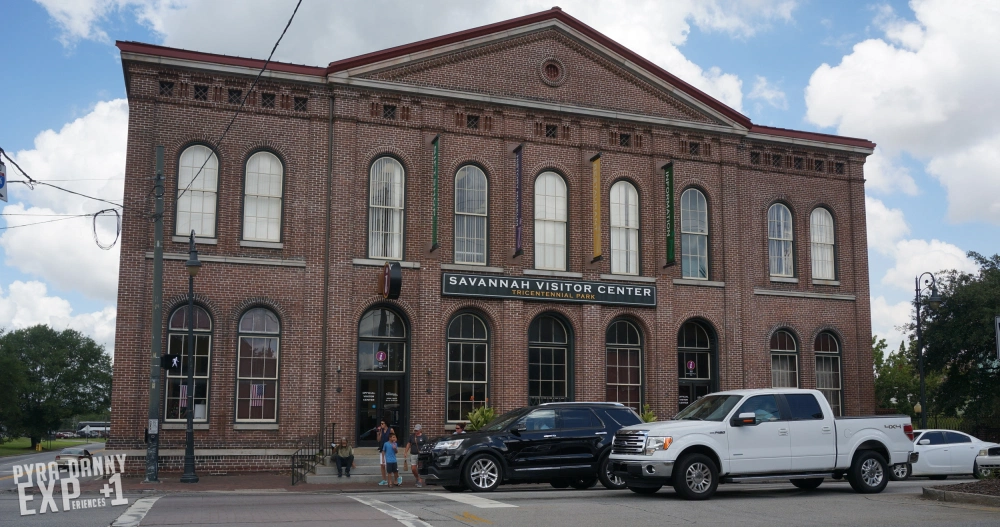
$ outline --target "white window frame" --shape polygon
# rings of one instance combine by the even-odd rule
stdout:
[[[688,188],[681,194],[681,232],[682,278],[688,279],[709,280],[709,262],[708,251],[709,229],[707,200],[703,193],[697,188]]]
[[[605,367],[606,392],[605,397],[608,402],[618,402],[630,407],[641,413],[643,401],[643,345],[642,334],[637,326],[628,320],[619,319],[613,321],[606,330],[605,349],[606,362]],[[610,329],[620,324],[624,324],[637,334],[638,342],[634,344],[625,342],[611,342],[607,334]],[[626,357],[634,353],[638,356],[638,364],[635,368],[638,373],[638,382],[622,382],[621,375],[623,371],[628,372],[634,368],[629,364],[621,364],[622,355]],[[621,387],[628,389],[637,389],[638,397],[636,401],[627,400],[623,401],[617,395],[617,390]],[[610,382],[608,374],[611,367],[616,369],[616,382]],[[616,394],[614,399],[607,397],[608,388],[615,388]],[[617,364],[611,364],[610,357],[613,352]]]
[[[843,369],[840,339],[829,332],[824,332],[817,336],[817,341],[822,335],[827,335],[836,345],[836,352],[815,350],[816,362],[816,380],[817,388],[826,398],[833,409],[835,416],[842,416],[844,400],[843,395]],[[836,387],[823,386],[821,379],[825,375],[831,380],[836,380]],[[826,371],[820,366],[825,363],[835,366],[836,371]]]
[[[639,201],[637,190],[630,182],[622,180],[615,183],[610,190],[610,224],[611,274],[639,275],[639,234],[640,230]]]
[[[812,275],[812,279],[836,280],[835,252],[835,227],[832,215],[826,208],[818,207],[810,214],[810,224]]]
[[[284,165],[276,155],[267,151],[258,151],[248,158],[245,168],[243,220],[243,239],[250,241],[281,242],[283,190]]]
[[[460,386],[464,384],[475,385],[482,385],[486,400],[489,396],[489,352],[489,328],[481,317],[473,313],[463,312],[454,316],[449,323],[446,342],[448,355],[446,359],[447,364],[446,385],[446,419],[448,423],[467,421],[467,413],[462,413],[462,408],[466,401],[459,401],[460,419],[451,419],[449,415],[449,408],[452,402],[449,398],[451,385],[456,384]],[[474,365],[479,363],[475,358],[475,346],[485,346],[484,366],[485,370],[485,379],[481,381],[457,379],[453,379],[451,375],[451,365],[457,362],[461,364],[460,368],[468,364]],[[472,338],[457,337],[451,337],[451,326],[464,316],[471,317],[484,327],[484,336],[478,339],[474,333]],[[451,360],[451,348],[453,344],[461,346],[469,345],[473,347],[473,361],[469,362],[462,359],[455,361]],[[487,400],[481,401],[472,401],[469,405],[471,409],[488,404]]]
[[[178,160],[176,214],[175,223],[175,235],[188,237],[193,229],[197,237],[206,238],[216,238],[218,191],[218,178],[219,162],[214,150],[204,145],[198,144],[188,147],[182,152]],[[196,174],[197,178],[192,181]]]
[[[180,311],[186,322],[188,307],[185,305],[174,310],[168,319],[167,354],[180,355],[181,371],[175,374],[167,369],[164,395],[165,406],[164,415],[164,422],[185,422],[187,417],[168,418],[171,404],[180,404],[180,399],[171,396],[171,388],[174,384],[183,385],[187,382],[186,364],[187,360],[187,341],[188,334],[187,325],[180,329],[170,325],[175,317]],[[193,378],[195,387],[202,381],[205,386],[205,393],[204,398],[199,398],[196,389],[194,393],[193,401],[196,417],[193,421],[197,423],[207,423],[208,419],[211,383],[212,341],[214,324],[211,317],[203,307],[195,305],[194,310],[204,312],[209,322],[209,329],[195,328],[193,332],[195,340],[195,363],[198,363],[198,343],[200,339],[207,339],[207,363],[204,375],[199,375],[196,368]],[[204,400],[204,416],[197,419],[197,408],[199,400]],[[179,342],[179,346],[174,346],[175,342]]]
[[[270,309],[258,307],[249,310],[241,316],[238,326],[239,332],[236,354],[236,391],[234,395],[236,402],[235,417],[237,422],[277,422],[279,398],[279,379],[281,352],[280,347],[280,321],[275,313]],[[257,376],[253,376],[253,365],[250,372],[243,372],[240,352],[245,339],[251,339],[251,346],[253,345],[252,340],[274,340],[273,347],[275,358],[274,375],[270,376],[264,374]],[[252,390],[253,384],[265,384],[265,390],[263,399],[273,401],[274,407],[274,418],[239,418],[239,410],[240,401],[245,400],[253,401],[251,397],[240,397],[240,386],[243,381],[247,382]],[[266,318],[264,330],[253,329],[243,330],[243,322],[246,317],[254,315],[256,311],[265,316],[269,314],[275,321],[275,327],[269,327]],[[273,396],[268,397],[267,388],[269,382],[273,384]],[[250,361],[263,359],[251,358]]]
[[[788,330],[779,330],[775,332],[775,337],[779,334],[785,334],[787,339],[792,343],[793,349],[777,349],[771,344],[771,356],[772,388],[799,388],[800,382],[798,352],[798,343],[794,336]],[[790,378],[794,382],[787,382]]]
[[[775,203],[768,210],[768,238],[769,272],[771,276],[782,277],[794,277],[794,239],[792,215],[789,208],[782,203]]]
[[[535,269],[566,271],[568,258],[567,230],[568,226],[568,219],[567,201],[568,195],[566,183],[560,175],[554,172],[549,171],[541,173],[535,181],[534,222],[534,247]]]
[[[457,172],[455,178],[454,261],[457,264],[486,265],[488,248],[488,179],[482,169],[474,165],[464,165]],[[460,187],[464,183],[461,189],[465,194],[474,193],[482,195],[482,206],[480,211],[470,210],[475,207],[459,201]],[[464,250],[460,250],[460,245],[464,246]],[[473,249],[469,250],[470,245]]]
[[[393,157],[383,156],[373,162],[370,170],[369,187],[369,207],[368,252],[369,258],[399,261],[403,259],[403,247],[405,200],[405,170],[401,163]]]

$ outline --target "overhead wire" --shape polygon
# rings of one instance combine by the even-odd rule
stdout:
[[[22,183],[26,185],[33,190],[35,185],[41,185],[48,186],[67,193],[102,202],[124,209],[124,205],[104,199],[95,197],[85,194],[67,189],[53,184],[46,181],[36,180],[29,175],[0,147],[0,154],[5,158],[28,180],[27,182],[17,181],[10,181]]]

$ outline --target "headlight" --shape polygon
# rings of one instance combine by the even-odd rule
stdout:
[[[988,450],[986,449],[981,449],[978,454],[980,456],[987,456],[988,454]]]
[[[434,450],[449,450],[456,449],[460,447],[464,440],[465,439],[456,439],[454,440],[441,441],[434,445]]]
[[[652,436],[647,438],[645,449],[645,455],[651,455],[658,450],[667,450],[672,443],[672,437],[666,436]]]

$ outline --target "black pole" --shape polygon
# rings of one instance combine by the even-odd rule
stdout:
[[[155,150],[155,160],[154,197],[155,201],[154,230],[152,302],[150,391],[149,392],[147,432],[148,436],[146,460],[146,477],[143,483],[159,483],[158,474],[159,440],[161,393],[161,376],[160,368],[162,340],[161,330],[162,324],[162,279],[163,257],[164,170],[164,146],[157,146]]]
[[[188,333],[187,359],[186,438],[184,464],[184,473],[179,480],[184,483],[197,483],[199,479],[195,472],[193,426],[194,410],[194,371],[195,367],[194,356],[194,292],[193,288],[194,282],[194,277],[189,271],[189,292],[187,317]],[[190,261],[197,261],[197,252],[195,246],[195,231],[193,229],[190,235]]]
[[[920,287],[919,283],[920,277],[915,278],[915,298],[914,302],[916,310],[916,331],[918,351],[918,360],[919,382],[920,395],[919,403],[921,407],[921,429],[927,429],[927,413],[928,409],[926,405],[925,392],[924,358],[922,338],[921,319]]]

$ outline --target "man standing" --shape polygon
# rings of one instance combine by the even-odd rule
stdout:
[[[412,472],[416,481],[416,487],[423,487],[423,481],[420,477],[418,471],[418,456],[422,448],[426,442],[426,438],[422,433],[422,427],[419,423],[414,426],[413,432],[409,437],[405,448],[409,457],[408,462],[412,467]]]
[[[338,472],[338,477],[342,477],[346,467],[346,476],[350,479],[350,470],[355,467],[354,460],[353,447],[348,445],[346,437],[342,437],[339,445],[335,446],[334,456]]]

